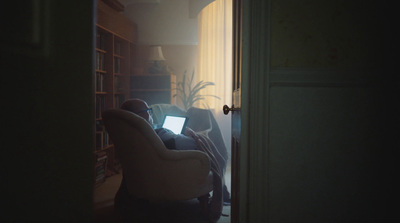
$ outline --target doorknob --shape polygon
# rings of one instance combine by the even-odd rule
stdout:
[[[226,116],[229,112],[229,111],[233,111],[231,112],[235,111],[239,110],[233,106],[235,105],[232,105],[232,108],[229,108],[229,106],[225,105],[223,107],[223,112]]]

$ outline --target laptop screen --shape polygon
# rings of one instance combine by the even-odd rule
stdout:
[[[176,134],[181,134],[185,127],[188,119],[187,117],[183,116],[166,115],[163,122],[162,127],[170,130]]]

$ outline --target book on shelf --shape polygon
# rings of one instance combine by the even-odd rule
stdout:
[[[97,32],[96,35],[96,48],[100,49],[105,50],[105,34],[103,33]]]
[[[103,123],[102,119],[98,119],[100,120],[96,120],[96,131],[105,131],[105,127]]]
[[[95,168],[95,172],[98,173],[104,171],[102,170],[106,170],[107,164],[106,159],[96,162]]]
[[[115,92],[119,92],[123,90],[123,81],[121,76],[115,75],[114,76],[114,88]]]
[[[104,179],[105,179],[106,175],[105,172],[104,174],[100,174],[97,176],[96,177],[96,182],[101,181]]]
[[[96,150],[100,150],[103,149],[111,144],[111,140],[110,140],[108,132],[106,131],[104,126],[102,122],[102,120],[96,120]],[[97,156],[99,157],[102,155],[99,153],[97,153]],[[103,156],[107,154],[102,154]]]
[[[99,70],[105,70],[105,54],[102,52],[98,52],[97,50],[96,55],[96,69]]]
[[[96,164],[96,168],[95,166],[96,173],[102,172],[106,167],[106,162],[99,162],[97,163]]]
[[[114,57],[114,73],[120,74],[118,73],[120,73],[121,59],[117,57]]]
[[[95,167],[96,171],[96,172],[100,171],[105,168],[105,166],[106,162],[102,161],[98,162],[97,162]]]
[[[114,76],[114,90],[117,91],[118,91],[120,83],[119,76]]]
[[[106,165],[104,164],[98,167],[96,167],[95,172],[96,175],[103,174],[106,172]]]
[[[104,82],[105,74],[97,72],[96,73],[95,84],[96,88],[96,92],[103,92],[104,90]]]
[[[101,150],[103,147],[103,132],[99,131],[96,131],[95,137],[96,139],[96,150]]]
[[[105,168],[102,168],[96,171],[96,176],[103,174],[107,173],[106,172]]]
[[[123,94],[119,95],[115,95],[114,98],[114,107],[119,108],[121,105],[125,100],[125,95],[121,95]]]
[[[95,172],[95,183],[100,182],[104,180],[106,176],[107,167],[107,163],[108,157],[106,152],[105,151],[101,151],[96,153],[96,157]]]
[[[96,48],[100,49],[101,43],[101,34],[100,33],[96,33]]]
[[[96,177],[96,182],[100,181],[104,179],[105,179],[106,175],[107,174],[101,174],[97,176]]]
[[[114,53],[118,55],[121,55],[121,43],[118,41],[116,41],[114,45]]]
[[[104,157],[107,158],[107,153],[104,151],[100,151],[102,152],[97,152],[96,155],[97,160],[98,160],[100,159],[98,158],[103,159]]]
[[[107,146],[111,145],[110,144],[109,139],[109,135],[105,130],[103,133],[103,143],[104,147]]]
[[[104,169],[104,171],[106,170],[107,162],[103,161],[101,162],[96,163],[95,168],[95,173],[103,172]]]

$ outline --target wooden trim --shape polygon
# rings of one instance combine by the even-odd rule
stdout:
[[[120,38],[121,37],[133,42],[137,42],[137,35],[136,31],[138,26],[130,20],[119,12],[112,8],[101,0],[97,0],[97,25],[98,25],[114,33],[118,33]]]
[[[133,40],[129,39],[126,38],[126,37],[119,35],[121,34],[116,33],[113,31],[99,24],[96,24],[97,27],[104,30],[105,31],[111,33],[115,36],[131,43],[133,43]]]
[[[132,92],[148,92],[146,91],[151,92],[160,92],[171,91],[171,89],[131,89]]]
[[[244,1],[243,48],[243,58],[242,115],[246,118],[242,120],[242,145],[241,158],[248,158],[241,162],[247,166],[242,165],[241,175],[246,177],[245,179],[241,178],[241,182],[240,186],[247,189],[240,192],[245,194],[248,197],[240,202],[246,202],[246,207],[241,207],[240,212],[240,222],[268,222],[269,189],[268,185],[269,179],[268,145],[269,107],[267,104],[269,100],[269,86],[270,66],[269,62],[270,26],[270,0],[263,1]]]
[[[246,123],[246,117],[241,113],[237,113],[231,115],[232,121],[232,141],[231,143],[232,167],[231,204],[231,223],[245,222],[247,214],[247,193],[246,195],[247,188],[247,184],[242,182],[247,182],[247,158],[246,153],[242,153],[242,151],[246,151],[241,144],[243,139],[246,139],[245,133],[236,122]],[[241,99],[242,95],[241,96],[242,80],[243,79],[242,72],[242,59],[243,27],[243,4],[244,0],[234,0],[233,3],[233,55],[233,75],[232,86],[233,92],[232,105],[240,109],[241,103],[239,103],[237,99]],[[234,134],[235,128],[238,128],[236,134]],[[243,124],[242,127],[245,128],[246,124]],[[246,146],[246,143],[242,144]]]
[[[269,87],[313,87],[317,86],[326,87],[359,87],[378,86],[382,82],[377,81],[377,74],[382,73],[377,70],[365,69],[349,69],[327,68],[275,68],[270,70],[270,78]]]
[[[125,8],[126,7],[117,0],[101,0],[104,2],[113,9],[119,12],[123,12]]]

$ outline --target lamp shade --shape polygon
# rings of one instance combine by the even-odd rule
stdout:
[[[148,60],[153,61],[164,61],[165,59],[162,52],[161,46],[150,46],[150,51]]]

